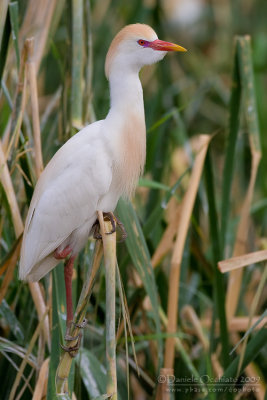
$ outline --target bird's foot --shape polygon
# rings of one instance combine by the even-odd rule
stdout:
[[[82,337],[82,333],[80,332],[77,336],[73,337],[65,335],[65,338],[63,338],[67,341],[70,341],[77,340],[76,344],[74,346],[70,346],[60,345],[62,349],[66,352],[68,352],[71,357],[74,358],[77,354],[78,351],[80,347]]]
[[[111,223],[112,227],[111,231],[105,233],[107,234],[111,234],[115,232],[116,230],[116,225],[118,226],[122,234],[121,236],[121,240],[119,240],[119,242],[123,242],[127,237],[127,233],[122,222],[111,212],[107,212],[109,213],[103,213],[103,217],[107,220],[108,219]],[[93,225],[93,235],[94,239],[100,240],[102,239],[102,235],[100,234],[99,221],[97,220]]]
[[[74,336],[70,334],[71,325],[73,325],[77,328],[82,329],[86,327],[88,321],[84,318],[81,324],[76,323],[72,321],[70,321],[67,323],[67,327],[66,332],[64,339],[67,342],[72,342],[76,340],[77,340],[76,344],[73,346],[69,346],[61,345],[61,347],[64,351],[69,353],[71,357],[75,357],[79,349],[82,337],[82,333],[80,332],[78,335]]]

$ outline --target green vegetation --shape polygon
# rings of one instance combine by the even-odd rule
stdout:
[[[117,244],[117,257],[120,276],[117,280],[116,309],[118,399],[153,399],[167,399],[166,384],[169,378],[172,399],[197,398],[233,398],[244,389],[240,398],[264,399],[266,377],[266,268],[263,261],[267,259],[267,182],[266,178],[267,162],[267,76],[266,5],[263,1],[223,2],[202,3],[196,21],[175,21],[175,11],[166,5],[176,2],[140,1],[39,0],[1,1],[0,10],[0,331],[0,355],[1,399],[56,399],[55,377],[62,351],[60,347],[65,333],[65,295],[62,263],[39,283],[29,285],[18,280],[18,263],[23,223],[42,162],[46,165],[57,149],[84,125],[105,117],[109,107],[108,83],[104,75],[105,56],[113,36],[127,23],[143,22],[153,27],[161,39],[177,43],[187,48],[189,53],[169,54],[160,64],[141,70],[147,123],[147,160],[144,174],[131,204],[120,199],[116,212],[128,232],[127,241]],[[77,400],[106,398],[106,349],[105,345],[106,295],[105,269],[102,264],[96,277],[86,315],[89,323],[83,333],[82,346],[70,369],[68,387]],[[91,240],[76,262],[73,289],[76,304],[91,267],[95,242]],[[222,273],[217,262],[246,254],[239,269],[231,269],[235,262],[225,264],[230,272]],[[262,251],[256,264],[247,254]],[[132,332],[128,326],[128,312],[122,298],[127,300]],[[138,368],[131,342],[133,334]],[[225,395],[219,390],[227,388]]]

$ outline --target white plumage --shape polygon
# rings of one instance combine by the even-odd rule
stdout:
[[[120,31],[111,44],[106,60],[105,71],[110,84],[111,107],[106,119],[94,123],[84,128],[61,147],[45,168],[35,188],[25,225],[21,254],[19,275],[21,279],[37,281],[58,264],[59,260],[54,257],[56,250],[60,252],[69,246],[71,256],[75,256],[84,247],[97,216],[96,211],[113,212],[121,195],[131,196],[144,165],[146,148],[145,125],[142,88],[138,75],[140,68],[144,65],[153,63],[163,58],[167,51],[186,51],[182,47],[158,40],[155,32],[148,25],[136,24],[125,27]]]

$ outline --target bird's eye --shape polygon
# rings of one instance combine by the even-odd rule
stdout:
[[[142,46],[146,45],[145,44],[145,41],[141,39],[139,41],[138,39],[138,44]]]

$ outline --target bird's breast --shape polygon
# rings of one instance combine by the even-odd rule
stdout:
[[[139,115],[133,112],[128,112],[127,115],[123,122],[118,136],[116,154],[114,166],[114,178],[113,182],[120,194],[130,198],[138,182],[138,180],[143,171],[145,162],[146,152],[146,130],[144,117],[143,115]]]

